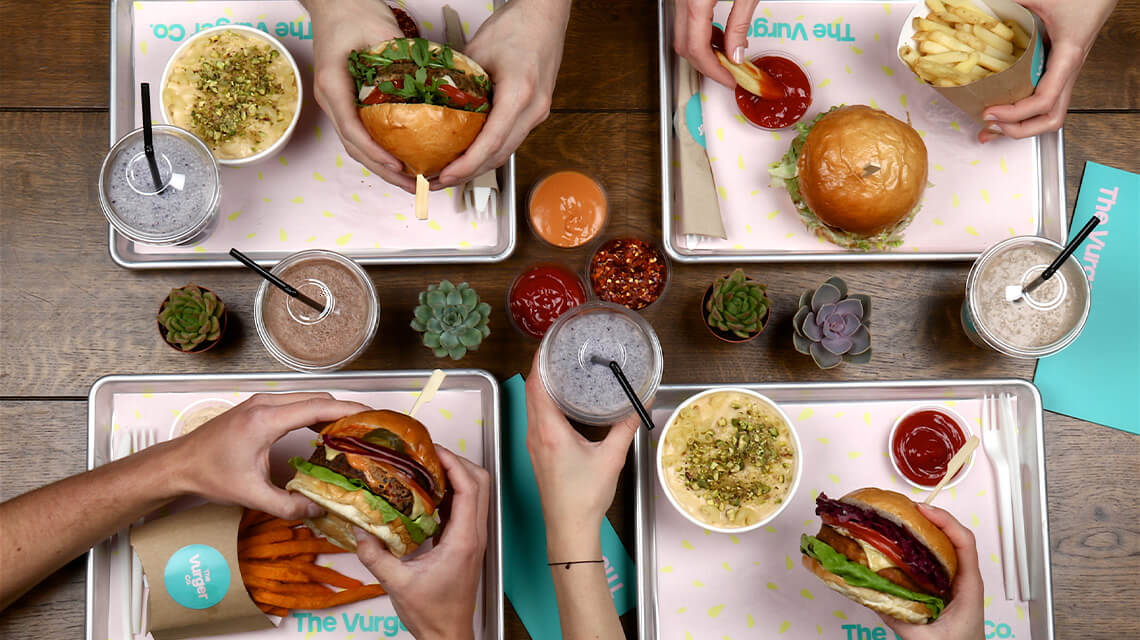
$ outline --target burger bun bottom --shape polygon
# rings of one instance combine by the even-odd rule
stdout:
[[[842,578],[826,570],[817,560],[805,555],[801,557],[803,565],[825,583],[829,588],[854,601],[875,611],[912,624],[926,624],[931,620],[930,611],[926,605],[874,590],[849,584]]]
[[[365,499],[362,491],[349,491],[306,474],[299,472],[286,486],[287,490],[299,493],[325,508],[329,512],[324,516],[304,521],[314,532],[340,547],[353,552],[357,546],[352,527],[354,525],[370,533],[382,541],[390,552],[397,557],[402,557],[418,548],[401,520],[397,518],[385,523],[380,513],[372,508]]]

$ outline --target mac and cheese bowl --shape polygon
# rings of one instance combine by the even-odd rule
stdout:
[[[301,76],[295,60],[279,40],[257,29],[240,25],[223,25],[198,32],[181,45],[170,58],[163,72],[160,95],[160,109],[168,123],[192,132],[206,143],[220,164],[232,166],[250,165],[272,157],[286,145],[299,119],[302,97]]]
[[[800,481],[802,466],[800,441],[790,419],[777,405],[765,396],[748,389],[710,389],[689,398],[673,412],[658,441],[657,454],[658,474],[669,502],[684,516],[698,526],[720,533],[741,533],[761,527],[775,519],[789,503]]]

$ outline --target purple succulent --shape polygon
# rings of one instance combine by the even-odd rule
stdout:
[[[871,337],[867,326],[870,314],[870,297],[859,294],[849,296],[846,284],[841,278],[832,277],[815,290],[806,290],[800,296],[799,307],[793,321],[794,332],[793,339],[796,350],[812,357],[814,362],[822,369],[833,368],[845,361],[861,364],[871,360]]]

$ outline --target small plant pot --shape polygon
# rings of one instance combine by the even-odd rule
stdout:
[[[218,339],[211,341],[202,343],[193,349],[186,351],[167,340],[167,330],[157,318],[165,308],[169,300],[169,293],[163,300],[156,315],[156,322],[159,333],[164,343],[178,353],[188,354],[193,353],[203,353],[217,346],[225,337],[227,325],[228,313],[228,308],[224,307],[224,301],[215,293],[213,294],[218,298],[219,302],[223,302],[223,311],[219,322],[220,330]],[[197,286],[204,293],[213,293],[210,289],[196,285],[186,285],[189,286]]]
[[[734,333],[723,331],[711,325],[708,320],[707,304],[712,295],[714,284],[710,284],[707,288],[701,300],[700,309],[702,320],[704,325],[713,336],[726,343],[733,344],[743,344],[751,341],[760,335],[766,326],[770,317],[771,309],[771,304],[770,299],[768,308],[763,315],[760,329],[746,337],[742,338]]]

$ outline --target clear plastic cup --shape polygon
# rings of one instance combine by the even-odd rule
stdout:
[[[961,315],[964,331],[975,344],[1009,356],[1029,359],[1043,357],[1059,352],[1074,341],[1083,329],[1091,306],[1091,288],[1080,263],[1074,255],[1068,258],[1054,276],[1016,302],[1005,300],[1005,288],[1009,285],[1024,285],[1035,279],[1063,250],[1062,246],[1050,240],[1035,236],[1020,236],[1005,240],[990,248],[977,259],[969,272]]]
[[[377,331],[380,307],[376,289],[365,271],[354,261],[336,252],[324,250],[308,250],[289,255],[270,271],[307,296],[324,305],[324,310],[320,312],[291,297],[266,281],[262,282],[255,297],[254,316],[257,333],[267,351],[281,363],[297,371],[313,373],[334,371],[347,365],[359,357],[371,343]]]
[[[206,145],[190,132],[168,125],[153,125],[153,141],[160,180],[156,190],[144,150],[144,133],[141,127],[125,135],[111,147],[101,166],[98,182],[98,189],[101,209],[114,229],[134,242],[162,246],[194,244],[206,238],[217,224],[221,192],[221,182],[217,163]]]
[[[590,425],[610,425],[634,411],[608,364],[612,360],[619,364],[642,404],[648,404],[657,393],[663,370],[663,353],[656,333],[641,316],[620,305],[596,301],[573,308],[559,317],[546,333],[539,348],[539,372],[546,391],[569,418]]]

